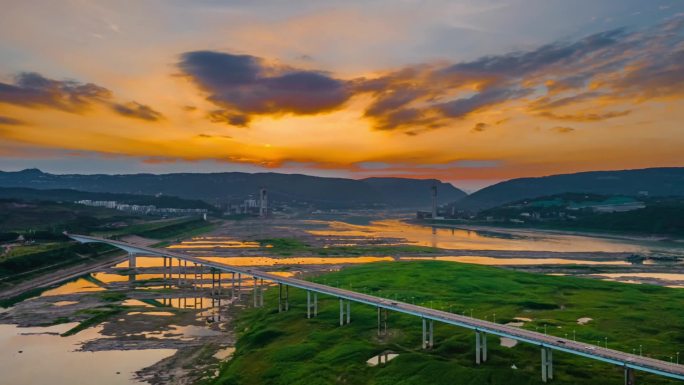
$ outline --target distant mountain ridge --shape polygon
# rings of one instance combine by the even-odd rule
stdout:
[[[0,187],[0,199],[17,199],[31,201],[73,202],[81,200],[114,201],[121,203],[139,205],[153,205],[159,208],[203,209],[212,211],[217,209],[215,207],[201,200],[190,200],[164,195],[160,196],[128,194],[122,193],[111,193],[89,192],[70,189],[37,189],[21,187]]]
[[[475,211],[496,207],[509,202],[571,192],[576,193],[590,193],[612,195],[623,195],[634,196],[646,193],[650,196],[684,196],[684,167],[673,167],[669,168],[654,168],[614,171],[597,171],[555,175],[533,178],[520,178],[501,182],[478,191],[451,204],[457,209]]]
[[[63,175],[45,173],[37,169],[29,169],[15,172],[0,172],[0,187],[19,187],[41,189],[71,189],[83,191],[148,195],[162,194],[187,199],[199,199],[214,204],[224,203],[257,195],[260,188],[267,188],[271,200],[308,202],[325,207],[385,206],[389,208],[430,207],[430,188],[433,184],[437,186],[440,202],[448,202],[460,199],[467,194],[452,185],[433,179],[425,180],[398,178],[372,178],[359,180],[340,178],[328,178],[296,174],[228,172],[224,173],[127,174],[115,175],[98,174],[94,175],[67,174]]]

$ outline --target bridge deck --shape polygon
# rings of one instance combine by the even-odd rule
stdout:
[[[133,245],[129,243],[97,237],[69,234],[68,236],[77,241],[87,243],[93,242],[109,244],[137,254],[164,256],[183,260],[211,267],[223,271],[232,272],[254,277],[348,300],[444,323],[500,336],[602,361],[620,366],[648,372],[677,379],[684,380],[684,366],[663,361],[588,344],[518,328],[456,314],[374,296],[289,277],[284,277],[254,269],[237,267],[206,260],[199,257],[153,248]]]

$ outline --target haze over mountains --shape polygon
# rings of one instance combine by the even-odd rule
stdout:
[[[267,188],[270,200],[310,202],[322,207],[382,206],[390,208],[405,208],[430,207],[430,187],[436,184],[441,202],[455,201],[467,195],[450,184],[431,179],[427,180],[395,178],[371,178],[360,180],[337,178],[328,178],[294,174],[262,173],[251,174],[238,172],[216,173],[179,173],[175,174],[85,175],[72,174],[64,175],[49,174],[36,169],[29,169],[16,172],[0,172],[0,187],[19,187],[41,189],[72,189],[84,191],[149,195],[162,194],[188,199],[200,199],[216,205],[257,195],[260,188]]]

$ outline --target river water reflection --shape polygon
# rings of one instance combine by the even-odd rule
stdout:
[[[652,240],[579,235],[530,230],[504,229],[482,229],[472,230],[453,228],[437,228],[407,223],[397,219],[389,219],[372,222],[368,225],[357,225],[336,221],[331,222],[311,221],[323,228],[308,231],[313,235],[326,236],[393,238],[403,238],[413,244],[448,249],[483,250],[536,251],[571,252],[610,252],[649,253],[659,251],[684,255],[684,246],[673,242],[668,243]]]
[[[83,341],[100,337],[101,327],[88,329],[69,337],[62,337],[58,335],[76,325],[72,323],[46,327],[20,328],[13,325],[0,325],[0,383],[10,385],[35,385],[40,384],[63,385],[88,384],[109,385],[127,385],[140,383],[133,378],[136,371],[172,355],[176,351],[171,349],[156,349],[117,351],[83,352],[75,351]]]

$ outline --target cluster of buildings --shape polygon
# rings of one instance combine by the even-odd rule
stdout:
[[[260,190],[258,199],[251,197],[241,202],[229,204],[226,208],[224,215],[243,215],[256,216],[264,218],[268,216],[269,213],[267,189],[263,188]]]
[[[114,201],[103,201],[82,200],[74,202],[76,203],[88,206],[109,208],[112,209],[140,214],[149,215],[183,216],[190,215],[206,215],[209,211],[206,209],[182,208],[159,208],[153,205],[141,205],[121,203]]]

